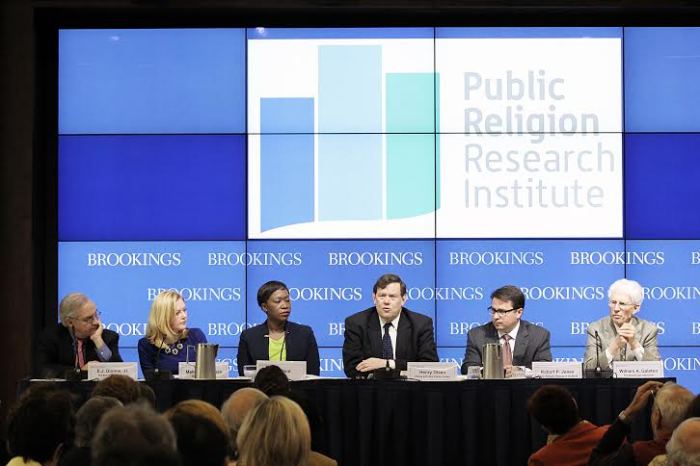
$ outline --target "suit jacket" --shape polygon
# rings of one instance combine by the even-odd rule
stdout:
[[[288,361],[307,361],[307,373],[316,375],[320,375],[320,361],[318,348],[313,331],[310,326],[287,322],[285,341],[285,350]],[[242,377],[244,365],[254,365],[257,360],[269,360],[269,345],[267,321],[261,324],[246,330],[241,333],[237,357],[238,371]]]
[[[609,344],[617,335],[612,319],[608,316],[601,319],[590,324],[588,328],[588,334],[584,360],[585,368],[593,370],[596,366],[596,345],[595,332],[598,332],[602,345],[598,346],[599,361],[601,368],[607,369],[609,366],[605,351]],[[661,360],[657,345],[657,337],[658,329],[655,324],[638,318],[633,316],[631,322],[635,327],[636,340],[641,344],[644,349],[643,360],[650,361]],[[626,360],[635,360],[634,352],[628,348],[626,352]]]
[[[380,321],[375,306],[352,315],[345,320],[345,330],[343,348],[344,373],[351,378],[361,375],[355,368],[362,360],[372,357],[382,358],[382,331],[380,327]],[[408,361],[426,361],[435,362],[439,360],[434,339],[432,319],[421,314],[402,308],[398,324],[396,340],[395,365],[397,370],[406,370]]]
[[[531,367],[533,361],[552,361],[550,346],[550,333],[542,327],[533,324],[521,319],[515,342],[513,354],[513,365]],[[482,366],[482,346],[487,343],[499,343],[498,331],[490,321],[489,323],[472,329],[468,332],[466,351],[461,370],[466,375],[468,366]]]
[[[39,339],[37,351],[37,376],[43,378],[63,377],[65,373],[75,367],[75,350],[72,336],[67,328],[59,323],[48,328],[43,332]],[[103,329],[102,338],[112,354],[109,362],[122,362],[118,346],[119,335],[111,330]],[[89,339],[85,339],[83,347],[85,362],[100,361],[94,343]]]
[[[528,466],[585,466],[588,462],[589,457],[592,451],[607,430],[609,426],[605,426],[599,427],[589,422],[581,422],[575,426],[566,433],[559,436],[551,443],[543,447],[531,455],[528,461]]]

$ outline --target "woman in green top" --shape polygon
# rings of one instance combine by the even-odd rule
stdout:
[[[287,361],[306,361],[308,374],[319,375],[320,369],[318,348],[313,331],[309,326],[299,324],[289,321],[292,306],[288,287],[280,281],[268,281],[259,288],[257,295],[258,304],[267,317],[264,322],[242,332],[238,350],[237,361],[239,374],[243,376],[243,369],[245,365],[253,365],[258,360]]]

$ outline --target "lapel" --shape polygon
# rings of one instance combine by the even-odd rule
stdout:
[[[407,352],[411,347],[412,323],[405,309],[402,308],[398,325],[397,332],[396,350],[395,359],[412,359]]]
[[[285,338],[286,340],[285,345],[285,349],[287,357],[287,360],[302,360],[305,358],[301,358],[293,352],[296,347],[293,342],[295,341],[298,336],[298,332],[295,331],[292,323],[288,322],[287,324]]]
[[[497,329],[494,327],[493,323],[489,323],[485,330],[484,340],[484,344],[489,343],[500,343]],[[479,348],[479,351],[482,351],[482,348]]]
[[[269,340],[268,336],[267,319],[258,326],[253,328],[257,331],[257,333],[255,340],[259,342],[261,346],[260,350],[263,356],[264,356],[263,360],[269,360]]]
[[[382,348],[382,336],[380,327],[378,314],[375,309],[368,314],[368,319],[366,324],[367,334],[370,346],[371,355],[375,357],[382,357],[383,353]]]
[[[521,319],[519,329],[517,334],[516,339],[513,355],[513,363],[515,363],[524,360],[525,355],[529,340],[529,332],[526,323]]]

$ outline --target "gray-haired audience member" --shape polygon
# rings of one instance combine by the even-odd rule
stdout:
[[[260,390],[250,387],[246,387],[238,390],[231,394],[227,400],[222,405],[221,410],[224,420],[229,432],[230,440],[230,454],[233,458],[237,457],[236,437],[245,416],[254,408],[264,401],[268,399],[268,396]]]
[[[104,415],[99,424],[94,436],[92,446],[92,466],[179,466],[179,460],[176,443],[176,437],[173,427],[164,417],[157,414],[153,409],[141,404],[132,404],[127,406],[113,409]]]
[[[700,466],[700,417],[693,417],[686,420],[679,425],[674,432],[666,447],[667,452],[668,464],[672,466]]]
[[[589,465],[626,465],[649,464],[655,457],[664,453],[668,441],[672,433],[685,417],[688,409],[693,399],[693,395],[688,389],[672,382],[662,383],[654,381],[649,381],[638,388],[634,398],[613,423],[594,450],[589,460]],[[646,408],[648,401],[654,395],[654,402],[651,414],[651,425],[654,438],[648,441],[637,441],[633,443],[623,443],[626,436],[630,431],[630,423],[636,416]]]
[[[114,408],[124,406],[117,398],[102,396],[95,396],[85,402],[81,408],[76,412],[75,443],[74,447],[64,454],[59,462],[59,466],[89,466],[91,463],[91,442],[100,420],[106,412]]]

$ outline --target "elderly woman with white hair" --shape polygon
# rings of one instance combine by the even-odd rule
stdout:
[[[584,359],[585,369],[594,369],[599,364],[602,369],[607,369],[613,361],[631,361],[638,360],[652,361],[661,360],[657,345],[657,327],[654,323],[640,319],[635,315],[639,312],[643,299],[643,290],[640,284],[633,280],[622,279],[615,281],[608,289],[608,302],[610,315],[592,323],[588,328],[588,335]]]

